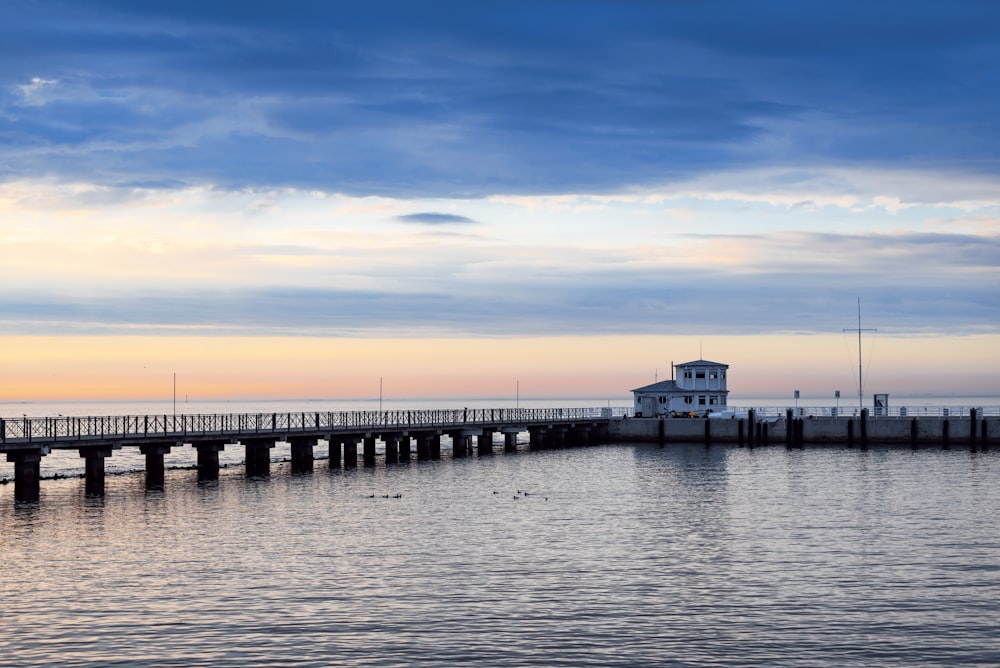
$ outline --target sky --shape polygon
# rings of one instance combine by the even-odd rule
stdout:
[[[157,397],[176,373],[183,393],[204,398],[369,397],[379,390],[403,397],[509,397],[517,384],[523,396],[627,398],[632,389],[669,376],[671,364],[704,358],[729,364],[730,395],[857,393],[857,332],[859,298],[864,332],[865,393],[1000,394],[1000,4],[981,0],[587,2],[407,2],[7,0],[0,28],[0,401]]]

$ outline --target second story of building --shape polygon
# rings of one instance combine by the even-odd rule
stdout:
[[[706,360],[697,360],[690,362],[674,365],[676,377],[676,384],[679,389],[690,390],[704,390],[727,391],[726,378],[728,365]]]

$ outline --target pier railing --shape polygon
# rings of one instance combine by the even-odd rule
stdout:
[[[342,432],[356,430],[397,428],[455,428],[489,425],[523,425],[559,421],[607,419],[629,414],[629,408],[515,408],[487,409],[479,408],[416,410],[366,411],[286,412],[231,414],[179,414],[27,418],[0,419],[0,444],[15,441],[64,441],[98,439],[127,439],[239,434],[284,434],[321,431]]]
[[[993,416],[1000,416],[1000,406],[895,406],[876,408],[866,407],[869,419],[886,418],[943,417],[968,417],[971,411],[975,409],[977,418]],[[858,406],[822,407],[798,407],[788,406],[786,407],[730,407],[726,410],[737,412],[745,412],[752,409],[759,416],[783,416],[791,409],[796,417],[858,418],[860,414]]]

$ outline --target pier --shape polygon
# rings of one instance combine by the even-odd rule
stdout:
[[[198,480],[218,479],[220,466],[219,453],[229,447],[244,447],[246,475],[250,477],[270,475],[271,451],[279,441],[290,445],[292,471],[305,473],[313,469],[314,447],[321,441],[328,443],[331,468],[365,466],[375,466],[377,441],[384,443],[386,465],[409,461],[415,454],[417,460],[440,459],[443,440],[450,443],[453,458],[493,453],[494,437],[503,441],[504,452],[517,451],[518,435],[526,432],[530,449],[556,448],[606,442],[612,409],[483,409],[184,415],[106,416],[0,419],[0,451],[14,467],[15,501],[31,502],[39,500],[41,459],[55,450],[76,450],[84,461],[85,493],[98,496],[104,493],[106,459],[122,448],[137,448],[144,457],[148,488],[164,485],[164,457],[177,447],[193,447],[197,453]]]

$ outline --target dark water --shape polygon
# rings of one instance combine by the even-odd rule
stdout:
[[[293,476],[282,463],[267,480],[246,480],[240,467],[225,469],[219,483],[197,485],[194,471],[170,471],[164,492],[145,492],[141,475],[110,476],[104,500],[84,498],[82,480],[43,480],[39,506],[15,507],[12,486],[0,488],[1,593],[0,660],[6,666],[533,666],[997,666],[1000,658],[1000,457],[994,452],[824,449],[799,451],[692,446],[625,445],[506,455],[331,472],[321,461],[312,475]]]

